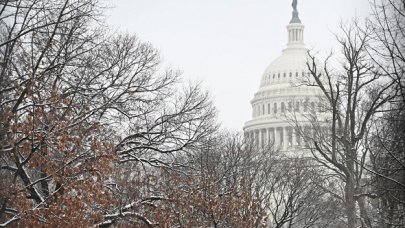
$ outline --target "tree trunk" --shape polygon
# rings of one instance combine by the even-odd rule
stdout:
[[[351,177],[349,177],[351,176],[347,177],[345,188],[345,193],[346,203],[345,201],[347,219],[348,225],[347,227],[350,228],[356,228],[356,207],[355,209],[356,202],[354,196],[355,191],[354,190],[354,183]]]
[[[365,198],[363,197],[359,197],[357,201],[359,206],[360,212],[360,214],[362,221],[367,228],[372,228],[371,220],[370,219],[367,212],[365,204]]]

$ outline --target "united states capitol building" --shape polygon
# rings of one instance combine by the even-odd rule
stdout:
[[[287,31],[288,39],[287,46],[282,52],[281,56],[272,61],[265,70],[262,76],[259,89],[255,94],[251,101],[252,109],[252,116],[251,120],[247,121],[244,126],[244,133],[247,138],[254,141],[259,146],[273,145],[275,149],[283,151],[290,156],[304,156],[305,150],[302,149],[308,144],[304,136],[314,134],[313,127],[313,120],[314,116],[322,116],[321,110],[322,108],[322,92],[319,87],[313,85],[310,73],[308,69],[307,62],[311,62],[310,57],[304,43],[304,26],[299,18],[297,9],[295,4],[292,18],[287,27]]]

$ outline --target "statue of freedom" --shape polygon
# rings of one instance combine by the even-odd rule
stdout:
[[[293,0],[292,5],[292,6],[295,12],[296,10],[297,12],[297,0]]]

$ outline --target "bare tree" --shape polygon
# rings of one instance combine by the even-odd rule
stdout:
[[[376,212],[377,223],[379,227],[401,227],[405,222],[405,212],[404,208],[405,202],[405,165],[405,159],[404,152],[405,144],[404,135],[405,119],[403,108],[396,109],[392,109],[387,113],[385,113],[382,119],[376,122],[376,131],[372,138],[372,142],[370,146],[370,164],[366,166],[372,173],[372,188],[375,192],[376,196],[375,203]]]
[[[216,131],[217,127],[215,121],[216,112],[209,97],[208,93],[201,91],[199,84],[185,86],[182,91],[175,93],[170,92],[173,98],[167,98],[161,101],[156,102],[154,106],[148,109],[148,112],[137,118],[128,119],[130,127],[124,135],[126,135],[118,144],[116,148],[122,163],[134,161],[137,162],[145,162],[155,167],[174,168],[178,162],[175,155],[182,152],[192,152],[201,146],[203,141]]]
[[[405,213],[404,206],[405,199],[403,198],[405,186],[405,182],[403,178],[405,175],[405,159],[404,150],[405,146],[403,130],[405,122],[405,92],[404,88],[405,64],[405,59],[403,54],[405,51],[405,16],[404,12],[405,6],[404,1],[398,0],[372,1],[373,16],[369,20],[369,25],[373,30],[372,37],[373,44],[369,50],[369,54],[374,62],[381,70],[382,74],[394,82],[393,87],[394,92],[397,96],[391,101],[384,114],[379,117],[375,122],[375,130],[370,142],[371,154],[371,164],[366,168],[370,169],[373,175],[373,187],[378,197],[376,207],[378,211],[378,226],[383,227],[401,227],[405,223],[404,218]]]
[[[372,17],[369,18],[367,26],[372,30],[372,45],[370,45],[368,52],[374,63],[374,64],[378,66],[384,76],[388,77],[395,82],[393,87],[399,96],[395,101],[403,104],[405,101],[405,84],[404,80],[405,68],[404,66],[405,62],[405,55],[404,57],[405,47],[404,41],[405,35],[405,17],[404,12],[405,8],[405,4],[403,0],[375,0],[371,2],[373,13]]]
[[[70,87],[82,65],[76,66],[80,58],[86,59],[98,41],[89,39],[91,31],[85,32],[84,21],[94,21],[95,17],[90,13],[96,8],[93,2],[88,1],[77,4],[66,1],[53,2],[41,1],[5,1],[1,6],[2,27],[0,48],[3,62],[0,75],[1,83],[0,93],[1,123],[2,173],[9,179],[10,186],[2,194],[0,214],[3,226],[18,221],[20,225],[58,224],[58,215],[67,216],[59,220],[72,224],[86,224],[85,221],[91,222],[97,213],[86,213],[82,210],[76,210],[85,204],[94,205],[100,202],[89,203],[90,195],[82,190],[91,186],[96,190],[90,194],[95,196],[100,194],[100,177],[92,181],[95,174],[105,172],[108,167],[102,168],[95,165],[99,162],[110,160],[112,154],[107,141],[104,145],[100,143],[101,137],[96,136],[104,129],[90,120],[89,105],[83,102],[80,107],[75,101],[79,99],[68,90],[77,91],[78,83]],[[58,206],[76,194],[73,189],[82,195],[82,203],[77,203],[76,207],[65,207]],[[48,213],[46,208],[52,208],[52,213]],[[75,217],[83,219],[69,220]],[[74,185],[82,183],[79,188]]]
[[[252,226],[261,227],[264,223],[264,212],[258,195],[253,193],[252,188],[256,179],[254,172],[260,171],[262,167],[259,162],[255,163],[250,159],[240,147],[240,137],[234,138],[226,134],[212,134],[208,137],[200,145],[188,153],[177,156],[177,164],[184,165],[171,167],[162,165],[137,166],[139,169],[129,168],[126,175],[118,174],[118,176],[125,177],[123,183],[116,181],[120,178],[112,178],[115,180],[114,187],[117,186],[124,193],[120,199],[124,204],[107,214],[109,219],[101,224],[103,225],[117,224],[128,225],[141,224],[165,226],[215,226],[219,227],[238,226]],[[141,222],[132,218],[134,214],[146,218]],[[125,162],[124,165],[134,164]],[[242,164],[247,165],[242,168]]]
[[[266,214],[266,223],[272,227],[325,227],[339,225],[338,217],[340,209],[329,192],[325,191],[324,185],[330,183],[326,178],[318,176],[318,169],[309,165],[303,158],[289,158],[281,152],[274,149],[271,144],[259,148],[254,141],[244,140],[238,135],[227,133],[223,133],[211,138],[203,147],[201,151],[190,158],[197,175],[206,180],[211,180],[215,187],[217,196],[230,195],[240,192],[239,198],[253,202],[259,200],[261,210],[256,210],[257,218],[262,213]],[[263,225],[257,219],[251,226]]]
[[[322,67],[317,64],[314,57],[308,64],[311,78],[315,81],[314,85],[321,89],[326,100],[330,119],[326,121],[329,131],[323,131],[319,120],[314,114],[311,119],[315,133],[310,136],[306,135],[306,139],[310,142],[310,147],[315,157],[323,165],[332,172],[337,174],[344,183],[344,193],[341,197],[345,204],[348,227],[356,227],[359,221],[357,216],[356,201],[360,212],[360,221],[363,226],[372,227],[372,223],[366,209],[365,198],[369,193],[363,181],[367,178],[365,167],[370,151],[368,144],[372,129],[371,128],[372,122],[395,96],[392,92],[393,81],[385,78],[371,60],[368,54],[372,31],[369,27],[361,28],[355,20],[352,24],[341,26],[342,34],[337,39],[342,49],[342,55],[339,60],[342,64],[340,69],[331,69],[328,59]]]
[[[109,35],[100,21],[101,12],[100,1],[68,1],[22,0],[18,1],[1,1],[0,6],[1,29],[0,38],[1,67],[0,72],[0,127],[1,175],[9,186],[0,188],[0,225],[42,226],[47,225],[89,226],[109,219],[109,212],[116,206],[113,200],[115,192],[105,191],[105,184],[114,167],[115,161],[128,162],[133,160],[144,163],[172,166],[169,156],[175,152],[184,152],[196,146],[202,139],[215,130],[215,113],[207,93],[202,92],[198,85],[186,87],[183,92],[175,93],[178,88],[179,73],[172,70],[161,71],[158,67],[160,62],[158,53],[150,44],[141,42],[135,36],[127,35]]]

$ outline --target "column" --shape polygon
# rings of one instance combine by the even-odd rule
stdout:
[[[274,146],[275,141],[274,136],[274,128],[271,128],[270,131],[270,139]]]
[[[273,141],[272,138],[272,129],[270,128],[268,128],[268,141],[270,146],[272,142]]]
[[[298,131],[295,132],[296,134],[297,145],[302,145],[303,140],[300,134],[301,128],[301,126]]]
[[[265,130],[267,129],[260,129],[261,138],[260,139],[262,142],[262,144],[260,144],[263,148],[265,144],[266,146],[266,134]]]
[[[279,145],[279,137],[277,128],[275,126],[274,131],[274,148],[277,149],[278,149]]]
[[[273,140],[272,139],[272,128],[268,128],[267,131],[268,129],[268,140],[269,146],[271,144]]]
[[[283,129],[283,149],[286,150],[287,150],[288,146],[288,140],[289,142],[288,138],[288,134],[287,131],[288,133],[288,129],[289,128],[285,127]]]
[[[253,130],[252,133],[252,139],[253,139],[252,141],[256,146],[257,142],[257,135],[255,130]]]
[[[292,145],[294,148],[297,144],[297,138],[296,131],[294,127],[292,127]]]
[[[311,132],[309,127],[307,126],[305,126],[304,131],[304,136],[305,146],[308,147],[309,145],[309,141],[311,137]]]

